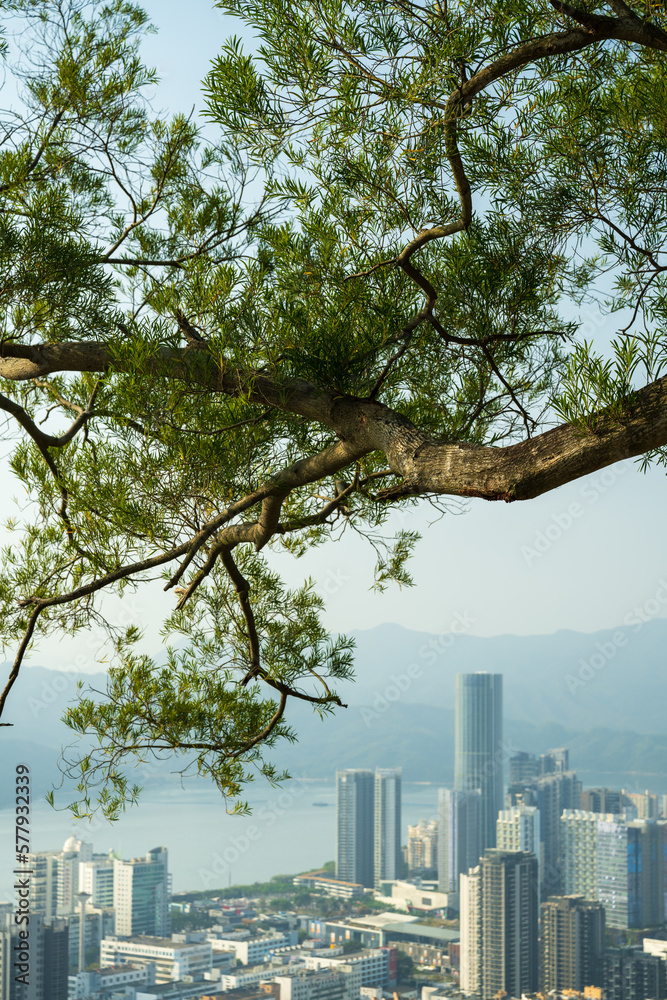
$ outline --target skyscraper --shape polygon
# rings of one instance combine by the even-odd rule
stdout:
[[[581,795],[581,784],[574,771],[561,769],[557,766],[539,778],[536,784],[536,803],[540,812],[540,825],[543,848],[541,877],[542,881],[542,897],[560,894],[562,890],[562,870],[563,864],[561,842],[561,819],[564,809],[578,809]]]
[[[516,997],[536,991],[538,972],[538,926],[537,859],[529,852],[488,849],[477,867],[461,878],[461,985],[464,992],[476,992],[485,1000],[491,1000],[503,991],[509,996]]]
[[[623,801],[625,797],[622,791],[614,790],[603,787],[583,789],[580,798],[580,806],[582,810],[590,812],[613,814],[619,814],[625,812]]]
[[[116,933],[122,936],[144,935],[158,937],[168,936],[171,932],[169,904],[170,892],[170,877],[168,871],[168,852],[166,847],[158,847],[149,852],[144,858],[138,858],[127,861],[115,859],[113,863],[114,877],[114,904],[116,912]]]
[[[114,856],[110,854],[105,856],[95,855],[92,861],[81,863],[79,867],[79,889],[90,894],[92,907],[114,907]]]
[[[408,825],[407,856],[408,867],[410,871],[417,871],[427,869],[431,870],[437,868],[437,856],[438,824],[435,820],[431,821],[420,820],[419,825]]]
[[[514,851],[518,850],[531,853],[536,856],[538,864],[538,887],[540,875],[541,836],[540,831],[540,813],[536,807],[521,804],[506,810],[501,810],[498,816],[496,832],[496,846],[500,849],[508,851]]]
[[[343,881],[357,883],[369,888],[374,887],[374,819],[375,785],[373,772],[369,770],[350,769],[337,771],[336,778],[337,799],[336,860],[336,877]]]
[[[561,870],[562,890],[567,895],[577,894],[589,899],[597,899],[597,829],[599,820],[613,824],[619,817],[612,813],[602,813],[577,809],[565,809],[562,814],[560,822],[561,830],[560,834],[562,863]]]
[[[377,769],[375,773],[374,792],[374,883],[377,887],[382,880],[394,880],[400,878],[402,873],[401,828],[401,768],[397,769]]]
[[[540,755],[539,760],[539,772],[540,776],[556,773],[563,773],[569,771],[569,750],[566,748],[549,749],[545,754]]]
[[[605,912],[601,903],[589,901],[578,895],[552,897],[541,905],[542,955],[542,988],[544,992],[572,990],[582,993],[587,986],[602,987],[603,973],[602,960],[605,942]]]
[[[477,865],[460,876],[460,987],[465,994],[480,994],[482,981],[482,885],[481,866]]]
[[[502,675],[480,672],[469,674],[457,674],[456,680],[455,725],[455,790],[466,792],[477,788],[481,789],[480,818],[480,851],[493,846],[495,842],[497,816],[503,805],[502,693]]]
[[[662,1000],[667,997],[667,963],[659,955],[647,953],[636,947],[607,949],[603,959],[604,970],[603,983],[605,1000],[644,1000],[651,998]]]
[[[455,893],[459,891],[459,877],[478,864],[482,852],[480,846],[480,814],[481,792],[478,788],[467,792],[439,789],[438,798],[438,871],[439,891],[447,893]]]
[[[537,778],[539,774],[539,763],[537,757],[530,753],[523,751],[519,751],[509,759],[509,786],[529,783]]]
[[[81,862],[92,860],[93,852],[93,845],[70,836],[65,842],[61,851],[58,856],[57,885],[57,913],[63,915],[75,912],[77,904],[76,896],[79,890],[79,866]]]
[[[4,917],[7,921],[4,927],[0,926],[0,1000],[68,1000],[68,922],[66,918],[54,918],[46,921],[43,916],[31,913],[29,929],[30,933],[25,954],[21,952],[22,941],[18,936],[20,930],[25,930],[14,925],[12,918]]]
[[[50,920],[56,915],[58,906],[58,867],[63,853],[55,850],[29,854],[29,866],[33,873],[31,879],[31,912]]]
[[[76,907],[76,895],[79,890],[79,873],[81,863],[92,860],[93,845],[89,843],[83,842],[72,836],[65,841],[62,849],[42,852],[36,852],[29,855],[30,867],[33,873],[31,879],[31,912],[42,916],[48,920],[57,915],[65,915],[74,912]]]
[[[597,899],[605,906],[607,926],[619,928],[647,928],[662,925],[665,918],[664,892],[665,886],[665,848],[667,829],[666,823],[647,820],[634,820],[629,822],[615,816],[613,823],[601,816],[597,825],[596,856],[597,864]]]

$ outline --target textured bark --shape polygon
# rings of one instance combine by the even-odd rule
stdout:
[[[566,424],[530,439],[502,448],[439,441],[426,434],[399,413],[376,401],[341,396],[302,380],[281,380],[265,372],[248,372],[224,363],[219,367],[206,352],[163,348],[146,366],[147,376],[179,380],[232,396],[242,395],[254,402],[275,407],[332,428],[341,441],[320,454],[305,458],[277,475],[252,539],[259,549],[271,535],[279,518],[281,500],[290,490],[332,475],[371,451],[384,452],[390,468],[404,479],[400,485],[381,494],[388,500],[402,496],[434,494],[510,501],[531,499],[616,462],[667,445],[667,376],[634,393],[621,418],[602,413],[594,431]],[[104,371],[115,364],[105,344],[51,344],[32,347],[5,345],[5,356],[0,359],[0,376],[14,380],[29,379],[57,372]]]

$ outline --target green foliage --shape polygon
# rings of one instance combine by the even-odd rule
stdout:
[[[140,59],[140,38],[150,27],[142,9],[124,0],[24,0],[5,5],[5,64],[21,91],[17,108],[3,112],[0,151],[0,408],[21,432],[10,461],[27,499],[3,556],[0,590],[3,642],[22,659],[33,642],[98,626],[108,636],[108,690],[82,693],[66,718],[77,739],[64,769],[78,781],[75,815],[88,815],[98,806],[112,818],[140,795],[132,771],[155,758],[175,761],[176,771],[208,776],[237,811],[246,810],[242,789],[258,773],[273,783],[282,779],[265,755],[279,739],[294,740],[288,709],[299,698],[323,716],[342,706],[335,687],[352,674],[352,642],[328,635],[315,582],[289,589],[280,581],[283,562],[353,532],[367,540],[376,560],[373,587],[411,584],[407,562],[419,538],[409,529],[388,537],[387,519],[419,501],[398,460],[397,427],[405,432],[410,458],[434,440],[469,449],[521,442],[558,416],[590,437],[635,415],[638,389],[664,374],[667,310],[663,249],[667,216],[665,11],[643,0],[632,7],[652,28],[639,44],[578,28],[579,20],[611,13],[604,3],[588,2],[574,18],[534,0],[431,3],[321,0],[299,7],[281,0],[223,0],[221,9],[240,18],[261,42],[250,56],[236,37],[224,44],[204,83],[209,128],[183,115],[156,115],[146,98],[157,77]],[[166,588],[162,655],[148,656],[138,623],[128,629],[102,602],[160,578]],[[605,355],[561,316],[562,304],[596,301],[598,278],[613,270],[613,294],[601,300],[609,319],[628,306],[633,313]],[[354,437],[336,414],[354,411],[358,430],[372,405],[386,433],[382,443],[340,455]],[[667,461],[660,448],[645,460]]]
[[[397,953],[397,977],[399,982],[404,982],[409,981],[413,978],[414,972],[414,960],[406,953],[399,950]]]

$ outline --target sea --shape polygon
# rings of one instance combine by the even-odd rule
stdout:
[[[70,812],[55,810],[41,799],[31,805],[29,835],[32,851],[60,850],[70,836],[92,843],[96,854],[112,850],[125,859],[140,857],[158,845],[168,847],[173,892],[201,891],[267,881],[279,874],[295,874],[317,868],[335,858],[335,782],[294,778],[275,788],[255,782],[246,797],[253,810],[250,816],[228,814],[225,802],[214,788],[185,782],[182,788],[145,790],[137,806],[129,808],[113,825],[96,816],[92,821],[74,822]],[[402,794],[403,843],[407,842],[407,826],[436,816],[438,786],[434,783],[403,783]],[[15,814],[13,808],[0,810],[0,901],[14,901],[15,862]]]

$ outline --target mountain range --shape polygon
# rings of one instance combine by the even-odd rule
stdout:
[[[298,744],[277,746],[270,757],[277,765],[303,777],[329,778],[340,767],[402,766],[405,780],[449,785],[453,777],[455,674],[483,670],[503,673],[506,757],[520,749],[538,753],[555,746],[569,746],[571,763],[586,784],[667,792],[667,673],[665,666],[667,619],[642,620],[631,612],[619,628],[591,634],[562,631],[550,635],[478,637],[465,634],[465,618],[456,623],[461,631],[437,636],[389,624],[355,633],[357,681],[340,685],[339,693],[348,707],[322,720],[304,704],[296,705],[288,718],[300,736]],[[61,780],[57,764],[61,747],[74,741],[60,717],[75,695],[78,674],[55,672],[39,666],[26,666],[10,695],[7,718],[14,728],[4,730],[2,758],[7,763],[30,762],[35,790]],[[170,782],[169,768],[158,768],[146,785]],[[104,689],[103,673],[84,677],[93,688]],[[0,789],[0,807],[9,805],[9,789]]]

